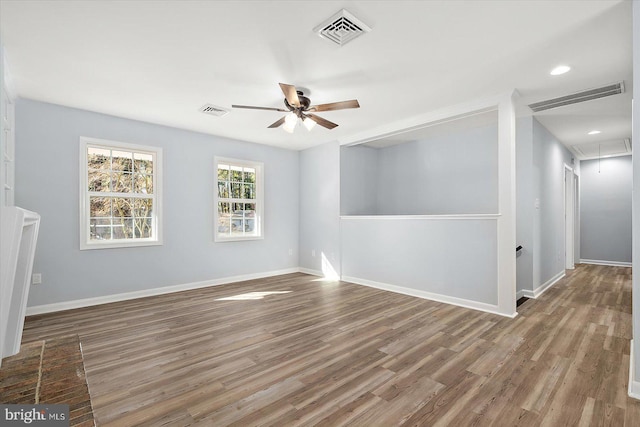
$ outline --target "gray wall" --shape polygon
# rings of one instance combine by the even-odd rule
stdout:
[[[363,146],[341,147],[341,215],[391,215],[488,214],[498,212],[498,187],[497,124],[470,127],[461,122],[460,125],[448,123],[445,131],[435,131],[416,140],[382,148]],[[343,218],[340,224],[343,277],[359,281],[377,282],[383,286],[397,286],[407,291],[497,306],[497,222],[495,218],[479,219],[387,218]]]
[[[533,120],[531,116],[518,118],[516,122],[516,244],[524,247],[517,255],[516,264],[516,291],[533,290],[533,256],[534,252],[533,237],[534,211],[533,182],[533,129]]]
[[[0,135],[0,207],[4,207],[6,204],[6,191],[4,186],[6,182],[7,166],[4,160],[4,155],[7,142],[5,132],[1,130]],[[5,91],[5,79],[4,48],[0,41],[0,102],[2,102],[2,107],[0,107],[0,117],[4,117],[5,113],[4,99],[9,96]]]
[[[533,192],[534,202],[539,199],[539,208],[534,208],[533,223],[533,285],[535,289],[544,284],[555,276],[564,272],[565,259],[564,212],[564,164],[571,166],[572,155],[551,133],[534,118],[532,127],[533,147]]]
[[[331,142],[299,152],[300,178],[300,200],[299,255],[300,267],[318,272],[323,270],[322,261],[323,256],[337,274],[340,274],[340,159],[340,148],[338,142]]]
[[[341,148],[341,215],[422,215],[445,214],[485,214],[498,212],[497,124],[475,128],[457,129],[449,125],[449,132],[426,138],[377,149],[365,146],[345,147]]]
[[[564,178],[565,164],[579,171],[579,165],[572,165],[572,154],[543,126],[531,115],[518,118],[516,132],[516,233],[517,244],[522,245],[523,249],[516,262],[517,291],[532,293],[555,277],[564,272],[565,261],[564,218]]]
[[[626,263],[631,263],[632,252],[631,248],[632,192],[632,156],[626,156],[597,160],[581,161],[581,258],[585,260],[593,260]]]
[[[32,286],[29,301],[30,306],[87,298],[254,273],[259,273],[298,267],[298,152],[237,141],[28,100],[17,100],[16,115],[16,200],[18,205],[39,213],[42,217],[34,270],[43,275],[43,285]],[[164,242],[163,246],[80,251],[78,218],[79,136],[97,138],[162,147],[164,151]],[[264,240],[220,243],[213,243],[213,159],[215,155],[264,162],[265,178],[265,236]]]
[[[465,130],[423,140],[404,143],[380,149],[378,171],[378,215],[463,214],[498,213],[497,124],[493,126]]]
[[[355,219],[344,218],[342,222],[343,275],[435,294],[494,305],[498,304],[497,269],[497,221],[493,219],[391,219],[387,218]]]
[[[368,215],[377,214],[378,210],[378,162],[380,150],[363,145],[359,145],[351,147],[340,147],[340,215]]]

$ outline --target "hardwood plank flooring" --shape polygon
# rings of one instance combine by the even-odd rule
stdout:
[[[640,402],[627,397],[627,389],[631,327],[631,268],[581,265],[536,300],[530,299],[518,307],[519,316],[513,319],[342,282],[328,282],[300,273],[31,317],[25,323],[24,343],[76,333],[82,342],[87,379],[98,426],[218,426],[289,425],[420,426],[586,426],[595,425],[640,426]]]

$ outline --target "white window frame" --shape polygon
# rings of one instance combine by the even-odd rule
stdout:
[[[214,159],[214,203],[213,207],[214,215],[214,220],[213,224],[214,232],[214,242],[225,242],[240,241],[259,240],[264,239],[264,195],[263,191],[264,185],[264,164],[259,162],[221,157],[216,156]],[[256,207],[255,212],[255,218],[257,231],[255,235],[245,236],[228,236],[220,234],[218,230],[219,219],[218,204],[220,200],[218,193],[218,164],[227,164],[235,166],[254,168],[256,171],[256,181],[255,183],[256,199],[224,199],[221,201],[230,200],[237,200],[237,203],[255,203]]]
[[[80,250],[104,249],[109,248],[120,248],[162,245],[162,167],[163,163],[162,148],[100,139],[85,137],[80,137],[79,171],[80,175],[79,184],[79,200]],[[152,238],[115,239],[111,240],[91,240],[89,231],[90,217],[90,196],[99,194],[88,190],[88,164],[87,151],[88,147],[93,147],[116,150],[120,149],[140,153],[151,154],[153,158],[153,195],[145,194],[143,198],[153,198]],[[110,197],[124,196],[131,198],[137,198],[135,193],[100,192],[99,195]]]

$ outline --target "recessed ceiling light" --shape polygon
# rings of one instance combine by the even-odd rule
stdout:
[[[598,130],[593,130],[589,132],[588,131],[588,135],[594,135],[599,134],[602,132]]]
[[[566,65],[560,65],[551,70],[550,74],[555,76],[558,75],[565,74],[572,68]]]

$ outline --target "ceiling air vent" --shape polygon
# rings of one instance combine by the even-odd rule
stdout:
[[[314,28],[314,32],[318,33],[319,36],[331,41],[341,46],[356,38],[364,33],[371,31],[371,28],[350,13],[344,9],[343,9],[321,24]]]
[[[529,107],[535,112],[545,111],[546,110],[559,107],[587,101],[601,98],[613,95],[624,93],[624,85],[623,81],[618,83],[609,85],[576,93],[561,97],[530,104]]]
[[[216,106],[211,104],[206,104],[200,108],[199,111],[203,113],[220,117],[225,115],[229,113],[229,111],[221,107]]]

